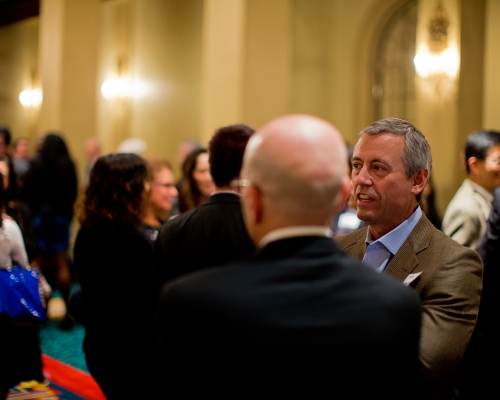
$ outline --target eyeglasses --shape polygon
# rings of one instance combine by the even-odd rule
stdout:
[[[240,188],[244,187],[248,187],[251,185],[251,181],[248,179],[235,179],[230,182],[230,186],[231,186],[236,190],[239,192]]]
[[[500,158],[485,158],[485,161],[488,161],[496,165],[496,166],[500,166]]]
[[[155,182],[154,184],[158,186],[161,186],[167,188],[174,188],[175,186],[175,184],[173,183],[163,183]]]

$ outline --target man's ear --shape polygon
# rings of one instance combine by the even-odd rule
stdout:
[[[348,176],[344,176],[342,183],[342,185],[339,192],[337,203],[334,209],[333,214],[335,214],[340,211],[340,210],[345,204],[351,193],[353,189],[351,180]]]
[[[248,191],[247,196],[249,204],[249,210],[251,214],[249,216],[254,224],[258,224],[262,221],[263,209],[263,202],[262,196],[260,191],[256,186],[250,185],[247,189]]]
[[[478,174],[478,163],[479,159],[476,157],[471,157],[466,161],[469,167],[469,171],[476,175]]]
[[[424,190],[426,184],[429,178],[429,170],[427,169],[420,169],[414,174],[413,179],[412,192],[415,196],[416,195],[420,193]]]

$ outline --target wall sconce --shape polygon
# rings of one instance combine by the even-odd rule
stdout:
[[[42,102],[43,98],[42,90],[37,88],[36,87],[37,77],[36,70],[32,68],[30,75],[31,80],[30,85],[31,88],[22,91],[19,96],[19,100],[22,106],[26,108],[36,108],[40,106]]]
[[[19,96],[19,100],[23,107],[38,107],[42,103],[43,95],[41,90],[39,89],[29,89],[21,92]]]
[[[138,92],[138,87],[137,83],[129,79],[125,78],[126,70],[126,62],[123,57],[119,57],[117,64],[117,77],[115,78],[107,79],[101,86],[101,92],[104,98],[109,99],[121,98],[125,98],[133,95]]]
[[[116,78],[114,79],[109,79],[104,82],[101,87],[101,92],[105,98],[110,99],[120,97],[126,97],[132,95],[132,82],[128,80],[120,78]]]
[[[429,34],[428,47],[423,46],[414,57],[414,64],[418,75],[424,78],[435,78],[439,80],[444,77],[455,78],[458,72],[459,60],[457,51],[448,45],[448,34],[449,20],[447,14],[444,10],[442,1],[438,1],[436,8],[431,18],[429,25]]]

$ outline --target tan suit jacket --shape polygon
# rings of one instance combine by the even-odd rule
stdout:
[[[470,180],[465,179],[460,187],[450,202],[445,212],[442,225],[443,232],[459,243],[472,249],[477,250],[486,231],[486,222],[489,216],[491,209],[491,204],[472,184]]]
[[[423,314],[420,347],[420,357],[422,369],[422,385],[427,397],[449,399],[458,398],[458,370],[476,322],[482,286],[483,265],[477,252],[458,244],[438,230],[423,215],[405,242],[391,260],[385,272],[403,282],[412,274],[421,274],[409,284],[420,294],[423,306]],[[368,228],[362,228],[349,234],[335,237],[336,242],[350,255],[362,259],[366,250],[365,238]]]

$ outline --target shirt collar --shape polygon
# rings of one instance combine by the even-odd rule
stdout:
[[[369,228],[367,231],[366,242],[367,245],[378,241],[386,247],[394,256],[402,245],[414,228],[422,216],[422,212],[420,206],[417,207],[413,214],[394,229],[378,239],[379,240],[374,240]]]
[[[228,193],[240,196],[241,195],[237,192],[232,190],[216,190],[218,191],[214,191],[210,196],[210,197],[218,194],[224,193]]]
[[[280,228],[273,230],[266,234],[258,243],[258,247],[262,248],[271,242],[287,238],[299,237],[308,236],[318,236],[331,237],[333,236],[332,232],[329,228],[321,226],[294,226],[288,227]]]
[[[486,199],[488,203],[492,203],[493,199],[493,194],[491,193],[481,186],[467,178],[475,191],[477,192]]]

